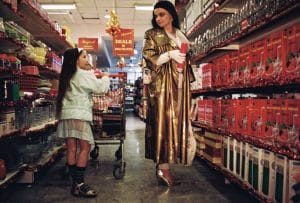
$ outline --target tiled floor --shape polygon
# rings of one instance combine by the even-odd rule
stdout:
[[[65,159],[63,158],[48,170],[38,176],[36,182],[30,187],[23,185],[12,185],[7,189],[0,192],[0,203],[6,202],[25,203],[38,202],[42,203],[47,202],[71,202],[76,202],[121,203],[162,203],[166,202],[175,203],[195,202],[200,203],[235,203],[256,203],[258,201],[234,185],[225,185],[223,177],[197,158],[192,166],[188,167],[180,165],[172,165],[173,173],[181,180],[181,184],[170,188],[158,185],[155,176],[155,166],[152,161],[144,159],[144,123],[139,119],[130,114],[127,117],[125,148],[124,156],[126,163],[126,173],[124,179],[120,180],[116,180],[112,175],[114,160],[114,154],[118,146],[110,145],[100,145],[99,168],[97,168],[95,162],[90,162],[86,175],[86,181],[97,190],[98,196],[94,199],[89,199],[75,198],[70,195],[70,181],[60,177],[59,172],[60,168],[64,165]]]

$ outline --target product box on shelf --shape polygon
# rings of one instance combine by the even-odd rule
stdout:
[[[294,144],[298,141],[299,141],[300,115],[300,100],[294,99],[287,99],[283,102],[285,103],[281,108],[281,117],[280,132],[278,136],[278,141],[281,146],[285,146],[291,149],[292,149]]]
[[[191,90],[201,90],[202,88],[202,67],[201,65],[197,66],[196,65],[192,65],[193,72],[195,77],[195,81],[191,83]]]
[[[228,87],[229,77],[229,71],[228,73],[230,66],[230,56],[231,55],[227,54],[221,57],[220,58],[219,68],[220,76],[219,74],[220,82],[220,86],[224,88]]]
[[[217,100],[209,99],[210,100],[206,100],[205,111],[205,123],[210,126],[211,126],[216,129],[220,126],[221,114],[221,100]]]
[[[233,100],[226,99],[222,99],[221,102],[221,110],[220,123],[219,125],[220,129],[226,132],[229,132],[229,130],[231,122],[230,111],[232,110],[231,107],[231,101]]]
[[[205,64],[202,68],[202,85],[203,89],[208,89],[212,88],[214,84],[213,83],[213,67],[211,63],[209,63]]]
[[[285,108],[286,110],[285,100],[283,99],[272,99],[271,102],[271,109],[273,112],[274,121],[272,128],[272,137],[271,137],[277,144],[278,142],[280,137],[283,132],[287,133],[286,132],[285,122],[286,118],[286,113]]]
[[[242,151],[241,162],[241,178],[246,181],[248,181],[249,169],[249,161],[252,155],[252,149],[253,147],[249,143],[243,142],[241,144]],[[252,163],[251,165],[250,164],[252,170]]]
[[[235,139],[234,142],[234,155],[235,159],[234,161],[235,165],[234,169],[234,173],[237,177],[241,178],[243,176],[241,176],[242,160],[242,142],[238,140]]]
[[[250,78],[250,69],[252,61],[251,54],[251,47],[250,45],[246,45],[246,46],[241,48],[239,52],[239,63],[238,67],[239,83],[240,86],[249,86],[251,81]]]
[[[266,63],[264,75],[264,79],[266,80],[267,84],[274,84],[281,82],[282,78],[282,73],[286,66],[286,49],[284,37],[284,33],[283,31],[280,31],[273,33],[267,38],[266,39]]]
[[[262,174],[263,168],[261,164],[262,160],[262,154],[263,156],[262,149],[257,147],[253,147],[252,152],[253,152],[252,155],[253,164],[252,171],[252,184],[253,188],[257,191],[261,191],[262,183]]]
[[[245,169],[246,169],[245,172],[245,180],[251,185],[253,185],[253,147],[255,146],[248,144],[250,145],[246,146],[246,157],[245,164],[246,162]]]
[[[202,128],[198,128],[194,127],[193,130],[193,134],[196,140],[196,154],[199,156],[203,156],[203,152],[204,152],[203,150],[205,149],[204,136],[204,130]]]
[[[264,135],[266,120],[266,110],[267,100],[265,99],[254,99],[249,102],[249,109],[248,107],[249,115],[249,127],[248,132],[249,136],[257,138],[258,140],[262,139],[263,140],[264,139]]]
[[[277,154],[275,158],[275,191],[274,196],[273,198],[274,202],[282,203],[289,202],[288,197],[288,160],[286,156],[280,155]]]
[[[235,52],[231,52],[229,62],[230,66],[229,64],[228,77],[228,85],[231,87],[238,87],[239,75],[239,56],[237,51],[233,51]]]
[[[205,110],[206,100],[200,99],[198,99],[197,102],[198,108],[197,106],[198,112],[198,121],[203,124],[205,124]]]
[[[226,136],[223,136],[223,152],[222,156],[223,164],[224,168],[229,170],[229,152],[230,146],[229,148],[230,141],[230,137]]]
[[[263,149],[262,152],[262,160],[260,163],[261,166],[262,164],[262,170],[260,175],[262,178],[261,186],[259,192],[261,193],[268,198],[271,199],[273,198],[275,190],[275,155],[273,152],[266,150]]]
[[[0,137],[6,134],[7,134],[7,126],[5,121],[0,121]]]
[[[213,60],[212,65],[213,66],[212,71],[212,82],[214,85],[214,87],[218,88],[222,86],[221,83],[220,74],[221,76],[221,70],[223,69],[220,69],[222,64],[221,63],[221,58],[217,58]]]
[[[292,81],[300,82],[300,62],[299,64],[300,59],[300,23],[298,23],[284,30],[285,33],[286,43],[286,49],[287,53],[286,64],[284,71],[284,75],[287,82]]]
[[[293,203],[293,200],[292,202],[291,198],[296,195],[295,190],[294,191],[293,186],[297,183],[299,183],[300,171],[300,161],[298,160],[289,160],[288,179],[288,195],[289,203]]]
[[[265,68],[266,63],[265,65],[266,59],[265,61],[266,55],[266,40],[267,39],[263,38],[251,44],[251,59],[252,61],[250,69],[250,78],[252,85],[259,85],[262,83],[263,79],[263,75]]]
[[[237,126],[237,133],[241,134],[241,136],[246,136],[248,135],[249,121],[248,109],[249,103],[252,99],[240,99],[236,101],[238,102],[236,110]]]
[[[205,131],[204,137],[205,147],[203,157],[215,164],[221,164],[221,159],[222,139],[222,135],[217,134]]]
[[[236,143],[234,138],[230,137],[229,140],[229,169],[234,175],[234,173],[236,166],[235,159],[236,161],[236,159],[234,151],[235,145]]]

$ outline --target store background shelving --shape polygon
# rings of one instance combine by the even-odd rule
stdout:
[[[0,43],[1,64],[0,65],[1,96],[0,100],[1,124],[0,138],[1,152],[1,157],[7,160],[6,166],[7,172],[6,178],[0,181],[0,188],[5,188],[11,183],[18,182],[30,184],[34,182],[35,173],[39,172],[41,169],[50,165],[64,152],[65,146],[62,141],[56,137],[55,131],[57,123],[54,117],[55,111],[55,97],[57,90],[59,71],[61,65],[59,55],[63,53],[67,48],[71,48],[72,44],[62,35],[55,22],[51,21],[46,12],[42,10],[36,2],[24,0],[20,1],[6,1],[0,0],[0,18],[1,22]],[[30,46],[44,52],[45,62],[26,54],[26,49]],[[12,82],[12,86],[7,86],[8,82]],[[31,92],[29,97],[25,92]],[[8,30],[7,25],[13,26]],[[10,88],[15,88],[14,93]],[[51,80],[51,88],[48,87]],[[20,89],[20,92],[15,92]]]
[[[275,145],[270,141],[260,140],[255,136],[249,136],[242,132],[234,133],[216,125],[218,120],[224,125],[225,120],[221,120],[224,112],[215,109],[214,103],[225,101],[229,99],[242,97],[246,98],[251,97],[262,98],[298,98],[300,84],[296,74],[291,77],[286,76],[282,73],[274,78],[263,78],[258,82],[251,81],[232,83],[225,79],[224,84],[217,84],[214,77],[225,72],[219,72],[217,65],[223,68],[228,65],[222,61],[222,57],[226,56],[230,57],[235,56],[239,61],[239,65],[243,65],[241,55],[246,47],[262,39],[269,40],[278,33],[287,30],[300,23],[300,15],[298,11],[300,7],[300,1],[251,1],[224,0],[216,1],[205,0],[201,1],[189,1],[185,7],[179,9],[179,16],[183,24],[182,29],[194,44],[192,48],[194,54],[191,61],[195,71],[203,70],[204,63],[211,63],[210,71],[209,85],[204,87],[204,73],[198,74],[202,82],[196,84],[201,86],[192,91],[194,109],[193,117],[208,116],[209,120],[193,121],[197,145],[197,154],[211,166],[225,175],[228,179],[244,188],[263,202],[283,202],[288,201],[292,194],[293,174],[286,169],[294,168],[294,164],[300,162],[299,149],[275,141]],[[243,177],[227,167],[224,162],[228,154],[237,156],[236,146],[248,154],[243,167],[252,167],[248,177]],[[259,175],[254,170],[254,163],[256,159],[266,163],[266,159],[272,163],[271,159],[265,158],[263,152],[273,154],[275,167],[271,175],[266,177],[264,166],[257,164]],[[266,184],[264,180],[260,179],[265,178],[274,178],[270,184],[276,187],[276,193],[266,195],[259,184]],[[198,99],[208,102],[209,109],[197,106]],[[284,178],[282,185],[276,179],[280,173]],[[241,18],[237,22],[228,20],[232,16]],[[243,159],[231,158],[229,160],[235,163]],[[221,137],[222,148],[217,147]],[[206,133],[212,133],[213,137],[206,137]],[[238,143],[243,145],[236,145],[231,143]],[[282,35],[287,36],[287,31]],[[260,10],[252,10],[256,7]],[[218,115],[213,115],[216,111]]]

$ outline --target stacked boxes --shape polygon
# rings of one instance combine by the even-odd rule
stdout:
[[[280,31],[276,33],[272,33],[269,38],[266,39],[266,63],[264,75],[264,80],[268,81],[270,83],[274,83],[274,80],[277,80],[277,82],[283,71],[284,68],[285,70],[286,58],[285,54],[286,52],[284,42],[284,31]]]
[[[288,187],[288,183],[287,179],[288,173],[288,162],[287,157],[286,157],[282,155],[276,155],[275,160],[275,192],[274,201],[279,203],[283,203],[288,202],[288,193],[287,195]]]
[[[196,155],[199,156],[203,156],[205,147],[204,138],[204,130],[200,128],[193,128],[193,134],[196,140]]]
[[[15,113],[14,109],[5,109],[7,110],[0,111],[0,138],[3,135],[8,134],[16,130],[15,122]]]
[[[222,141],[222,136],[220,135],[205,131],[204,138],[205,147],[203,156],[208,160],[213,163],[216,164],[221,164],[221,159]]]
[[[295,190],[292,188],[297,182],[296,176],[298,176],[299,178],[300,172],[300,161],[293,160],[289,160],[289,168],[288,173],[289,171],[288,178],[288,199],[290,203],[292,203],[291,197],[292,197],[297,194],[295,194]]]
[[[286,81],[293,81],[295,80],[299,82],[300,74],[300,67],[299,62],[297,63],[300,59],[300,24],[296,24],[291,27],[285,29],[286,45],[287,58],[286,59],[286,66],[283,74],[286,78]]]
[[[253,162],[252,173],[252,184],[253,188],[257,191],[261,191],[262,181],[262,164],[261,166],[262,158],[262,149],[255,147],[253,147],[253,151],[252,158]]]
[[[262,150],[262,161],[260,164],[262,165],[262,169],[261,173],[262,181],[261,186],[259,192],[260,192],[265,196],[271,199],[274,195],[275,185],[275,156],[273,152],[266,150]]]
[[[202,68],[202,88],[205,89],[209,89],[213,87],[213,73],[214,73],[212,64],[208,63],[209,64],[205,64]]]
[[[271,33],[269,36],[265,37],[243,47],[241,47],[239,51],[234,51],[222,56],[216,58],[209,64],[205,64],[203,67],[202,89],[216,88],[225,88],[232,87],[230,88],[249,87],[262,86],[274,84],[283,84],[300,82],[300,68],[299,64],[300,56],[300,24],[296,22],[296,24],[283,30]],[[195,89],[201,89],[200,87]]]
[[[241,178],[242,160],[242,142],[237,140],[234,140],[235,144],[234,142],[234,153],[235,161],[234,174],[240,178]]]
[[[253,84],[259,84],[262,82],[263,78],[263,73],[265,69],[265,51],[266,41],[265,39],[261,39],[251,45],[251,55],[252,63],[250,69],[250,78]]]
[[[226,136],[223,136],[223,152],[222,156],[223,164],[224,168],[229,170],[229,148],[230,138]]]

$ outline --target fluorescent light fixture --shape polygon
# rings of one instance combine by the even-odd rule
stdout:
[[[74,4],[43,4],[41,5],[43,9],[48,10],[69,10],[76,9],[76,5]]]
[[[50,12],[46,12],[50,15],[66,15],[71,13],[68,12],[54,12],[48,11]]]
[[[135,4],[135,10],[148,11],[152,11],[153,9],[153,5],[149,5]]]

